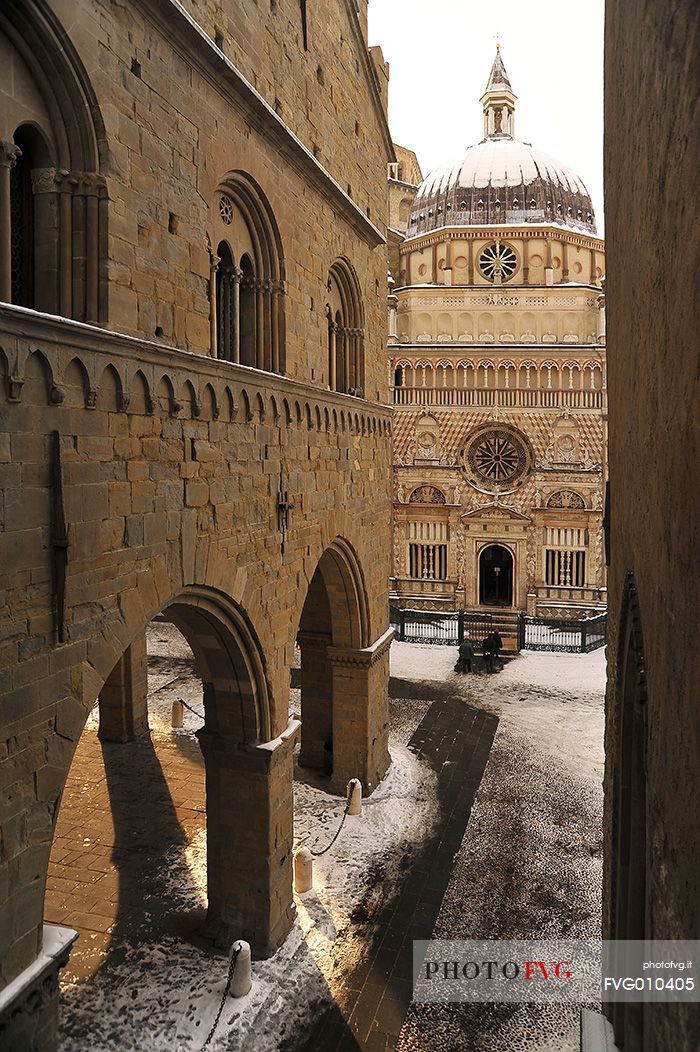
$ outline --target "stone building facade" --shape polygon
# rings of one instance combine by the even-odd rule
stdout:
[[[47,1049],[55,1039],[56,975],[73,935],[41,925],[46,869],[66,774],[89,710],[98,699],[101,738],[125,742],[147,729],[143,630],[156,614],[174,622],[191,644],[204,685],[205,726],[199,735],[206,767],[208,850],[208,932],[220,944],[242,935],[263,955],[277,947],[292,924],[292,748],[300,735],[304,763],[332,768],[332,789],[358,775],[370,793],[387,771],[388,579],[390,542],[390,419],[385,358],[386,164],[394,160],[384,108],[386,67],[366,46],[366,0],[329,0],[322,17],[303,2],[219,4],[142,0],[125,5],[62,0],[9,0],[0,8],[0,752],[0,1046]],[[288,716],[290,665],[297,640],[302,656],[302,727]]]
[[[699,467],[698,417],[699,413],[700,231],[697,220],[697,173],[700,166],[700,82],[697,75],[700,9],[693,0],[636,3],[631,0],[608,0],[605,45],[606,195],[610,363],[609,384],[610,411],[609,622],[605,797],[604,937],[618,939],[700,939],[700,750],[698,700],[700,665],[696,640],[699,604],[697,567]],[[617,1046],[628,1052],[700,1048],[700,1011],[696,1003],[610,1004]]]
[[[581,616],[606,607],[602,525],[606,451],[605,342],[603,320],[604,245],[597,236],[591,200],[581,180],[562,164],[514,138],[515,97],[498,51],[483,99],[484,139],[467,150],[463,163],[430,173],[414,193],[389,296],[389,345],[394,401],[394,524],[392,598],[399,605],[431,609],[520,610],[552,616]],[[406,185],[401,201],[407,202],[413,191]]]

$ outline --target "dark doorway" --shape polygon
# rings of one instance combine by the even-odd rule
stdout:
[[[511,552],[501,545],[491,545],[483,550],[480,557],[479,590],[479,600],[481,605],[511,607],[513,599],[513,558]]]

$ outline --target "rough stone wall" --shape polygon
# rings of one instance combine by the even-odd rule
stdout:
[[[606,16],[606,202],[611,528],[610,606],[612,627],[619,616],[626,573],[634,573],[644,638],[647,700],[647,934],[654,938],[700,938],[700,821],[698,689],[700,670],[695,632],[698,621],[697,570],[698,449],[698,328],[700,324],[700,229],[697,222],[697,173],[700,168],[700,9],[694,0],[608,0]],[[617,640],[615,634],[608,645],[609,682],[606,751],[606,932],[611,933],[611,876],[614,857],[612,783],[617,756],[620,709],[616,682]],[[645,1049],[697,1048],[697,1013],[658,1004],[645,1017]]]
[[[385,326],[386,252],[376,248],[382,236],[359,235],[351,223],[338,222],[337,209],[311,180],[314,152],[345,193],[354,189],[359,221],[367,216],[383,230],[386,206],[385,162],[391,158],[391,145],[374,105],[371,69],[365,72],[360,29],[351,25],[350,4],[337,0],[328,16],[313,18],[313,54],[299,49],[298,31],[291,32],[290,19],[299,13],[298,5],[284,2],[271,11],[268,5],[249,2],[222,8],[193,4],[191,14],[213,38],[219,18],[224,19],[225,52],[307,147],[307,161],[290,164],[252,116],[239,106],[226,83],[227,67],[219,53],[168,0],[118,5],[57,0],[52,4],[90,76],[105,124],[108,227],[109,328],[153,338],[158,327],[166,344],[209,353],[208,255],[204,237],[212,232],[217,186],[228,171],[243,170],[260,185],[278,224],[286,268],[287,374],[327,384],[327,325],[324,313],[325,281],[334,258],[346,256],[362,276],[366,333],[381,332]],[[374,398],[386,397],[386,371],[380,344],[368,341],[366,394]]]
[[[329,394],[269,375],[120,338],[3,308],[0,347],[16,356],[23,378],[19,402],[7,401],[7,362],[1,353],[0,474],[2,481],[0,552],[1,645],[0,708],[2,776],[10,801],[2,826],[2,874],[5,881],[0,923],[3,977],[9,981],[36,953],[45,872],[57,802],[88,710],[121,654],[153,616],[192,583],[228,595],[244,610],[260,640],[272,697],[271,736],[279,735],[287,723],[289,671],[305,594],[324,550],[338,536],[353,547],[364,576],[369,618],[367,646],[387,628],[390,456],[388,412],[349,396]],[[64,644],[57,646],[55,588],[52,567],[52,504],[56,491],[50,469],[53,430],[60,432],[64,508],[69,540]],[[276,502],[281,478],[294,506],[282,555]],[[91,390],[99,391],[94,409],[85,408]],[[170,389],[183,409],[173,413]],[[152,397],[153,413],[143,408]]]

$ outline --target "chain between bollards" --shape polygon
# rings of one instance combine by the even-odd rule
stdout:
[[[348,784],[346,806],[339,826],[334,836],[328,845],[322,851],[317,851],[310,849],[312,856],[319,857],[325,854],[333,846],[341,832],[348,814],[357,814],[361,812],[361,785],[358,779],[352,779]],[[360,786],[360,806],[357,810],[356,795],[356,791],[358,786]]]
[[[216,1017],[208,1035],[202,1047],[201,1052],[203,1052],[209,1045],[213,1037],[219,1022],[229,991],[230,986],[235,970],[238,957],[241,952],[242,947],[239,943],[237,950],[234,946],[232,954],[224,990]]]

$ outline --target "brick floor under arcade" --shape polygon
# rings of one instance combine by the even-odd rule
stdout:
[[[451,650],[394,644],[391,688],[392,749],[397,769],[409,752],[434,781],[425,784],[439,802],[437,819],[412,828],[413,844],[397,833],[378,848],[376,860],[362,873],[349,923],[342,927],[326,900],[296,898],[300,914],[316,920],[306,940],[316,956],[310,972],[304,940],[278,974],[262,965],[258,984],[308,1003],[291,1021],[247,1027],[230,1000],[211,1048],[270,1050],[400,1049],[404,1052],[436,1047],[488,1050],[526,1048],[534,1033],[546,1048],[576,1049],[578,1020],[571,1014],[485,1011],[474,1006],[411,1005],[411,947],[413,938],[526,935],[545,917],[549,933],[594,934],[599,926],[600,800],[595,788],[602,756],[602,656],[524,655],[496,677],[454,677]],[[226,962],[199,937],[206,906],[204,766],[194,731],[201,721],[189,710],[182,731],[172,731],[168,716],[175,697],[201,712],[201,688],[187,644],[170,625],[153,624],[149,632],[149,735],[125,746],[98,742],[96,711],[81,738],[65,792],[49,868],[45,919],[77,928],[81,936],[62,975],[61,1050],[101,1052],[119,1048],[200,1048],[220,994]],[[140,983],[169,956],[166,982],[156,977],[149,993],[151,1009],[139,1015]],[[336,827],[340,806],[324,820],[324,844]],[[576,905],[574,918],[558,892],[570,880],[566,893]],[[534,799],[532,785],[542,784],[545,769],[550,789]],[[498,890],[504,873],[512,874],[509,895]],[[320,934],[327,942],[325,964],[319,957]],[[298,711],[299,692],[291,690],[290,709]],[[298,987],[284,970],[299,969]],[[560,748],[564,733],[570,743],[571,754]],[[205,989],[202,973],[215,977]],[[579,876],[570,878],[572,857]],[[340,836],[355,838],[355,826]],[[514,859],[522,876],[512,877]]]

